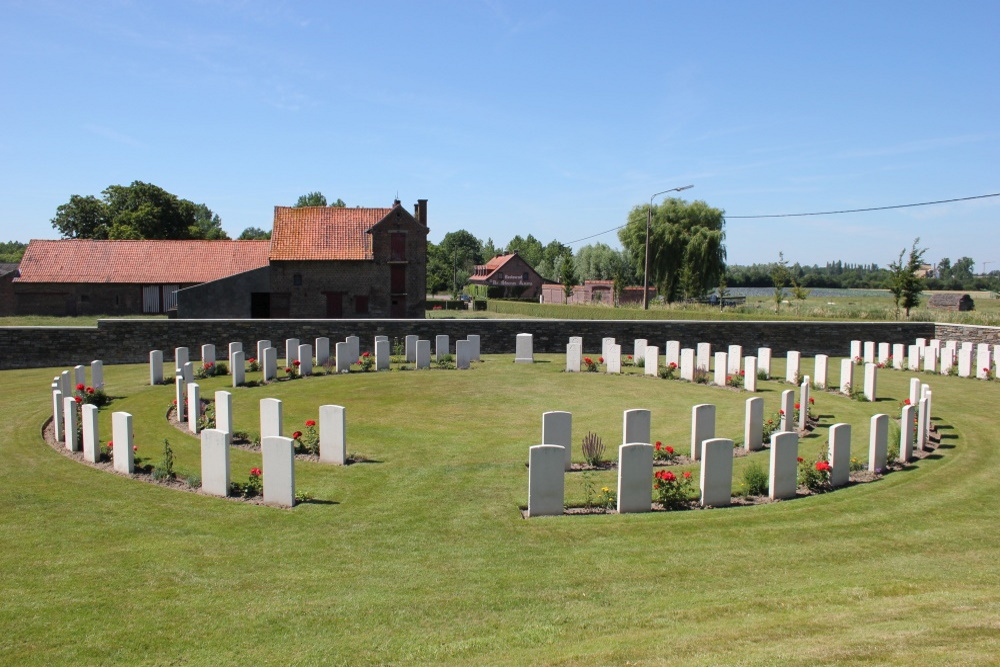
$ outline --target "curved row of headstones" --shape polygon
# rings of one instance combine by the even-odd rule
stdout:
[[[913,345],[894,344],[855,340],[851,341],[851,359],[897,369],[948,374],[955,368],[958,377],[975,377],[979,379],[987,379],[991,373],[996,376],[1000,359],[1000,344],[994,345],[964,341],[917,338]]]
[[[572,451],[572,413],[552,410],[542,414],[542,444],[529,448],[528,516],[562,515],[565,507],[565,472],[571,469]],[[652,492],[654,448],[651,443],[651,412],[645,408],[624,411],[622,437],[618,459],[617,505],[618,513],[645,512],[652,510]],[[699,484],[701,505],[717,507],[731,503],[734,440],[715,437],[715,405],[699,404],[692,407],[691,430],[691,459],[701,461]],[[791,430],[791,418],[795,397],[792,389],[782,392],[782,404],[785,417],[770,441],[769,497],[773,499],[791,498],[796,494],[799,434]],[[932,393],[929,386],[912,378],[910,402],[902,407],[898,460],[905,462],[912,461],[914,444],[923,449],[929,444]],[[835,488],[847,484],[850,472],[851,424],[839,423],[831,426],[829,440],[830,485]],[[868,468],[873,471],[884,469],[887,463],[889,414],[876,414],[870,419]],[[744,446],[749,451],[762,450],[763,398],[753,397],[746,400]],[[807,413],[809,381],[801,386],[802,416]]]

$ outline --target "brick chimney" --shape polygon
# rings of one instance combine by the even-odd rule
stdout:
[[[427,199],[418,199],[415,208],[415,217],[418,222],[425,227],[427,226]]]

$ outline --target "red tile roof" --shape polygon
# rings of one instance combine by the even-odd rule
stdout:
[[[20,277],[15,281],[34,283],[106,283],[183,284],[202,283],[268,265],[269,241],[141,240],[31,240],[19,265]]]
[[[270,260],[373,260],[371,236],[367,232],[391,212],[391,208],[298,207],[297,207],[287,207],[275,206]]]
[[[480,282],[490,279],[496,271],[503,267],[506,263],[516,256],[516,252],[511,254],[496,256],[483,265],[476,266],[473,275],[469,278],[473,282]]]

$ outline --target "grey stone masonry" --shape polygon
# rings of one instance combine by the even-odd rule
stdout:
[[[871,417],[870,424],[870,432],[869,455],[868,469],[871,471],[882,471],[886,466],[887,461],[888,429],[889,416],[884,414],[877,414]]]
[[[851,425],[846,423],[833,424],[830,430],[828,455],[831,467],[830,474],[830,482],[833,487],[839,487],[847,484],[849,480],[851,452]]]
[[[215,392],[215,430],[221,431],[226,434],[226,440],[227,444],[231,444],[234,430],[233,426],[232,395],[230,392],[220,390]]]
[[[157,385],[162,383],[164,379],[163,372],[163,352],[160,350],[153,350],[149,352],[150,385]]]
[[[702,444],[707,440],[715,438],[716,416],[716,406],[711,404],[699,404],[692,407],[691,436],[691,458],[694,460],[700,460],[702,449]]]
[[[646,443],[630,443],[620,445],[618,461],[617,506],[618,513],[630,513],[647,512],[651,510],[652,496],[653,445]]]
[[[749,451],[756,451],[763,448],[763,429],[764,407],[764,399],[759,397],[746,399],[744,433],[744,448]]]
[[[635,443],[651,443],[651,412],[646,409],[630,409],[623,412],[623,431],[622,444]]]
[[[82,417],[83,455],[85,460],[96,464],[100,458],[100,446],[98,416],[98,406],[90,404],[86,404],[81,407]]]
[[[133,418],[131,414],[124,412],[114,412],[112,416],[112,438],[113,446],[112,450],[113,466],[116,471],[127,474],[132,474],[134,470],[133,429]]]
[[[563,514],[565,486],[564,471],[564,448],[559,445],[535,445],[529,449],[528,513],[529,517]]]
[[[320,405],[319,410],[319,457],[321,462],[336,465],[346,465],[346,408],[338,405]]]
[[[225,498],[229,493],[230,481],[230,454],[227,434],[217,429],[205,429],[201,434],[201,471],[202,489],[205,493]]]
[[[281,399],[271,398],[265,398],[260,400],[260,436],[262,440],[267,437],[274,436],[280,436],[283,434],[282,403]]]
[[[797,485],[798,451],[799,437],[797,433],[783,432],[777,432],[771,435],[770,460],[769,495],[770,499],[787,499],[795,496]]]
[[[562,446],[565,450],[564,455],[564,462],[565,470],[570,470],[572,454],[572,413],[564,411],[549,411],[542,414],[542,444]]]
[[[262,437],[261,451],[262,455],[263,489],[263,499],[266,504],[284,507],[293,507],[295,502],[294,446],[292,438],[277,436]]]
[[[713,438],[703,441],[702,446],[701,457],[702,463],[700,473],[700,505],[705,506],[721,507],[730,505],[732,488],[733,452],[733,441],[725,438]]]

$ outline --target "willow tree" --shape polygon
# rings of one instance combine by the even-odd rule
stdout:
[[[670,198],[653,207],[650,234],[650,283],[656,286],[660,295],[669,303],[679,299],[701,297],[717,285],[725,270],[726,253],[723,210],[709,207],[704,201],[687,202],[678,198]],[[619,231],[619,239],[635,263],[639,276],[644,273],[647,216],[650,210],[648,205],[644,204],[631,209],[626,226]]]

